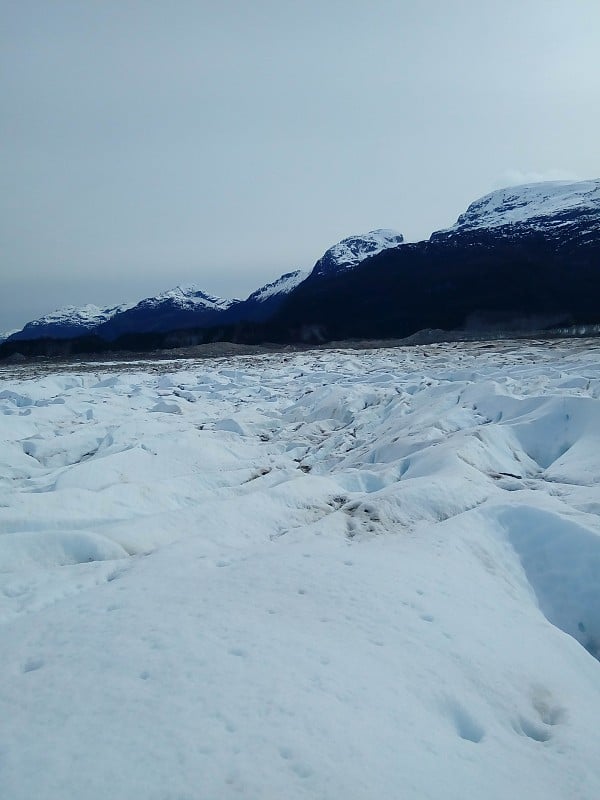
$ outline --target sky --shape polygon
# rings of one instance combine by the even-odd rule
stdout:
[[[379,0],[369,3],[352,0],[252,0],[144,0],[0,0],[0,132],[0,331],[12,329],[60,306],[130,302],[181,284],[194,283],[212,295],[243,298],[259,286],[294,268],[309,269],[328,247],[346,236],[376,228],[396,228],[410,241],[452,224],[470,202],[500,186],[547,179],[580,179],[600,177],[600,3],[596,0]]]

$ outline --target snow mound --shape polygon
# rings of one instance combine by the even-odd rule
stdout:
[[[69,531],[59,532],[51,531],[39,532],[21,532],[0,536],[0,572],[11,573],[34,567],[38,569],[125,558],[129,555],[126,550],[118,544],[97,534],[81,531]]]

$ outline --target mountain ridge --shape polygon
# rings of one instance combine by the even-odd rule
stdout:
[[[172,289],[127,308],[86,333],[122,348],[176,346],[223,340],[243,343],[278,342],[320,342],[353,338],[380,339],[410,336],[422,329],[463,330],[524,330],[600,324],[600,179],[577,182],[549,182],[497,190],[473,202],[450,228],[433,232],[428,240],[407,243],[398,232],[384,229],[345,238],[328,249],[309,272],[290,272],[256,290],[245,300],[224,300],[207,295],[196,286]],[[3,353],[21,337],[17,333],[0,346]],[[143,313],[153,318],[152,324],[140,323]],[[157,321],[157,308],[163,316]]]
[[[600,179],[578,183],[556,182],[526,185],[492,193],[472,203],[452,228],[433,233],[429,239],[389,249],[363,262],[344,278],[334,276],[319,286],[307,280],[278,312],[277,324],[302,337],[303,330],[318,331],[321,339],[406,337],[422,329],[464,330],[469,329],[522,330],[600,322]]]
[[[554,226],[560,220],[561,225],[571,223],[589,213],[596,214],[600,213],[600,179],[575,182],[569,181],[556,181],[530,184],[500,189],[486,195],[471,203],[465,212],[460,215],[453,226],[433,233],[429,240],[445,236],[480,229],[516,227],[523,225],[540,230],[548,230],[548,220],[553,220]]]
[[[89,304],[82,307],[68,306],[54,311],[28,323],[20,330],[7,337],[10,341],[38,339],[45,337],[67,339],[81,335],[94,334],[110,341],[127,334],[165,332],[173,329],[189,327],[209,327],[214,324],[235,324],[243,321],[252,322],[264,321],[275,312],[285,297],[325,263],[328,274],[353,268],[363,259],[403,240],[402,234],[387,230],[378,230],[347,238],[329,248],[310,271],[297,270],[286,273],[253,291],[245,300],[220,298],[205,292],[196,284],[180,285],[133,303],[104,308]]]

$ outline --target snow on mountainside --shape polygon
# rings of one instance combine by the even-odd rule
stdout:
[[[464,213],[460,215],[455,225],[448,229],[436,232],[432,238],[449,234],[473,230],[498,228],[507,226],[526,225],[532,229],[542,229],[572,222],[580,223],[591,215],[597,220],[600,210],[600,179],[572,183],[567,181],[546,182],[505,188],[491,193],[473,202]]]
[[[186,285],[164,291],[155,296],[148,297],[136,303],[124,304],[109,308],[100,308],[92,303],[81,307],[67,306],[30,322],[20,331],[14,332],[10,338],[14,340],[27,340],[46,337],[66,339],[90,333],[124,332],[141,331],[160,327],[159,315],[168,314],[169,322],[176,326],[177,321],[174,316],[179,312],[186,314],[201,312],[213,317],[241,302],[237,300],[226,300],[204,293],[197,285]],[[154,314],[156,319],[152,320]]]
[[[244,301],[228,313],[226,322],[236,322],[240,320],[251,322],[264,322],[275,313],[288,296],[308,277],[309,272],[298,270],[293,272],[286,273],[277,279],[268,283],[256,290]]]
[[[148,308],[168,304],[186,310],[204,309],[214,311],[224,311],[240,301],[220,298],[203,292],[196,284],[179,285],[172,289],[162,292],[155,296],[144,299],[131,308],[143,307]]]
[[[236,306],[241,304],[240,300],[231,300],[219,298],[205,293],[196,285],[179,286],[143,300],[110,320],[106,324],[99,326],[96,332],[104,339],[115,339],[121,335],[169,331],[218,324]]]
[[[90,328],[105,321],[121,311],[125,310],[131,306],[126,304],[108,308],[101,308],[92,304],[87,304],[81,307],[67,306],[56,310],[29,323],[29,325],[62,324],[66,323],[79,325]]]
[[[308,277],[309,273],[308,271],[297,270],[297,271],[286,273],[276,280],[266,284],[252,293],[248,298],[248,301],[264,302],[276,296],[289,294],[294,289],[303,281]]]
[[[364,235],[348,237],[330,248],[317,263],[311,273],[299,270],[288,273],[256,290],[245,301],[219,298],[203,292],[197,284],[180,285],[138,302],[109,309],[101,309],[93,305],[87,305],[81,308],[70,306],[28,323],[20,332],[13,334],[12,339],[69,338],[92,332],[104,338],[114,339],[121,335],[172,330],[195,327],[207,327],[218,324],[230,324],[242,320],[258,322],[265,320],[275,312],[284,299],[310,275],[317,277],[351,269],[366,258],[403,242],[403,236],[395,231],[382,229],[372,231]]]
[[[351,269],[367,258],[376,255],[386,249],[396,247],[404,242],[403,235],[395,231],[387,229],[376,229],[365,234],[347,237],[328,249],[315,265],[310,277],[321,277]]]
[[[68,338],[84,334],[92,331],[98,326],[104,324],[117,315],[127,310],[131,307],[128,303],[112,307],[102,308],[92,304],[87,304],[81,307],[68,306],[58,309],[26,324],[22,330],[13,332],[6,338],[19,339],[32,339],[45,337]]]
[[[359,338],[368,339],[404,337],[423,329],[466,330],[531,330],[556,326],[593,325],[600,323],[597,299],[600,295],[600,179],[577,183],[553,182],[502,189],[473,202],[452,228],[434,233],[429,240],[392,247],[368,260],[365,264],[333,281],[319,280],[328,265],[326,257],[316,266],[317,280],[307,280],[286,305],[281,328],[289,337],[302,336],[316,342]]]
[[[68,339],[92,333],[108,341],[127,335],[167,333],[273,321],[281,308],[279,324],[288,326],[279,333],[285,338],[313,323],[324,324],[332,338],[406,336],[423,327],[455,329],[464,326],[474,313],[509,314],[519,320],[540,317],[571,324],[597,324],[599,315],[593,301],[598,292],[598,252],[600,248],[600,178],[575,183],[564,181],[539,183],[501,189],[474,201],[451,228],[434,232],[428,241],[403,246],[403,235],[393,230],[379,229],[346,238],[329,248],[308,275],[300,271],[290,272],[256,290],[245,300],[220,299],[204,292],[197,285],[179,286],[134,304],[104,310],[91,305],[78,308],[68,307],[28,323],[23,330],[8,337],[9,341],[49,338]],[[351,291],[346,291],[344,304],[338,303],[338,282],[325,279],[346,275],[366,259],[370,260],[364,275],[353,272]],[[438,274],[434,285],[425,275]],[[398,306],[398,291],[407,305]],[[516,241],[521,249],[511,250]],[[514,286],[520,291],[506,291]]]

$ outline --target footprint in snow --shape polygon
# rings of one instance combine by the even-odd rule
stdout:
[[[454,726],[459,737],[467,741],[478,743],[484,738],[485,731],[481,724],[458,702],[453,700],[447,702],[446,711],[449,716],[450,720]]]
[[[554,726],[566,720],[566,709],[556,703],[550,691],[542,687],[538,687],[533,690],[531,700],[533,708],[543,725]]]
[[[521,715],[517,720],[513,722],[513,729],[519,734],[541,743],[548,741],[551,737],[551,732],[548,728],[529,719]]]

